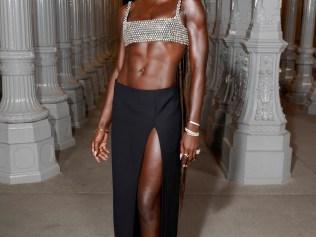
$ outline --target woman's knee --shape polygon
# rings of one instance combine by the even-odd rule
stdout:
[[[150,222],[156,219],[159,214],[160,213],[156,213],[159,212],[160,199],[160,195],[155,195],[149,192],[142,192],[144,193],[139,193],[138,198],[138,208],[140,217],[142,221],[146,222]]]

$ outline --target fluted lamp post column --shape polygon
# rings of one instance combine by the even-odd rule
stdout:
[[[97,0],[95,6],[96,10],[96,14],[97,38],[97,59],[99,63],[103,63],[103,45],[104,29],[105,21],[103,13],[104,9],[104,0]],[[101,22],[101,24],[98,23]]]
[[[71,41],[70,34],[71,36],[70,25],[70,5],[68,0],[57,0],[56,17],[57,15],[57,35],[58,63],[58,75],[60,84],[68,96],[68,100],[69,104],[73,127],[78,128],[82,127],[86,121],[86,116],[85,103],[83,95],[83,90],[81,85],[75,77],[73,76],[71,66]]]
[[[308,114],[316,115],[316,88],[315,84],[316,82],[314,80],[316,80],[312,77],[311,79],[313,84],[313,80],[314,81],[314,86],[311,86],[311,90],[309,94],[308,92],[307,104],[308,108],[307,106]],[[315,68],[315,58],[314,61],[313,67]]]
[[[312,87],[313,79],[313,72],[314,56],[313,58],[314,50],[313,46],[314,36],[315,20],[316,4],[316,0],[304,0],[303,17],[303,21],[301,29],[301,37],[296,64],[297,64],[297,73],[295,78],[291,86],[291,91],[289,97],[292,102],[296,104],[307,104],[308,95]]]
[[[109,12],[111,8],[110,3],[110,1],[106,0],[104,0],[104,9],[103,13],[105,22],[104,26],[104,30],[103,45],[104,55],[105,71],[106,77],[109,77],[111,73],[110,63],[111,59],[110,46],[110,34],[111,36],[110,29],[110,16]]]
[[[82,0],[82,29],[83,43],[82,48],[83,46],[83,68],[84,72],[88,74],[90,76],[91,80],[94,99],[94,104],[96,104],[99,98],[99,84],[97,71],[93,68],[91,66],[91,51],[93,51],[95,41],[91,34],[92,28],[94,27],[91,23],[91,7],[92,3],[91,0]]]
[[[257,0],[252,21],[247,39],[244,43],[245,48],[249,54],[249,63],[247,89],[242,110],[237,125],[237,129],[234,134],[233,144],[230,151],[228,175],[228,179],[244,184],[253,184],[257,185],[270,184],[282,184],[288,181],[290,177],[290,172],[292,153],[290,146],[290,133],[285,129],[286,120],[280,104],[279,89],[279,69],[280,55],[286,46],[286,42],[282,40],[282,35],[280,19],[280,8],[281,1],[269,0]]]
[[[296,0],[288,0],[286,6],[286,19],[284,37],[285,40],[288,44],[287,48],[283,54],[282,53],[281,62],[281,69],[282,69],[280,77],[280,83],[283,90],[283,91],[287,91],[289,86],[295,75],[296,50],[296,47],[297,49],[295,42],[297,19],[298,6],[298,1]]]
[[[95,72],[98,80],[95,86],[96,86],[95,90],[96,90],[97,95],[104,91],[104,65],[100,64],[97,60],[98,60],[97,55],[98,44],[99,26],[102,25],[103,21],[100,21],[98,17],[99,13],[98,8],[103,7],[98,3],[101,1],[97,0],[90,0],[88,1],[89,9],[89,22],[90,26],[89,28],[90,42],[89,67],[88,71],[91,72]]]
[[[213,129],[212,147],[219,151],[223,151],[223,140],[226,141],[225,132],[227,127],[229,127],[231,122],[231,115],[229,109],[233,95],[235,86],[241,79],[237,77],[240,73],[239,68],[236,67],[239,57],[247,55],[242,52],[241,42],[245,39],[247,30],[252,16],[248,13],[251,12],[251,0],[245,0],[241,1],[235,0],[231,0],[230,10],[231,10],[227,33],[226,37],[223,40],[223,46],[221,50],[221,56],[222,72],[217,76],[219,81],[218,88],[215,98],[217,107],[211,114]]]
[[[216,19],[213,34],[211,35],[214,47],[214,59],[212,75],[210,83],[208,84],[209,88],[208,94],[210,102],[210,111],[214,111],[217,110],[218,101],[218,97],[217,95],[220,87],[224,79],[223,75],[225,70],[228,53],[224,43],[224,40],[227,35],[230,16],[231,6],[231,0],[217,0],[216,5]],[[211,113],[207,119],[208,126],[206,128],[206,142],[208,146],[214,146],[213,142],[218,140],[214,139],[213,138],[214,133],[217,129],[217,119],[214,113]]]
[[[107,52],[106,51],[107,33],[106,35],[107,29],[107,23],[108,25],[107,18],[107,14],[106,16],[108,0],[99,0],[101,3],[100,7],[103,9],[99,9],[100,11],[101,16],[100,17],[102,20],[103,24],[100,24],[99,27],[102,28],[101,33],[100,41],[101,43],[100,56],[100,60],[105,60]]]
[[[68,97],[59,85],[57,75],[57,66],[56,30],[56,0],[35,0],[34,16],[34,20],[36,53],[36,68],[38,92],[39,99],[43,106],[49,110],[49,119],[52,125],[54,136],[55,134],[55,145],[57,150],[62,150],[70,147],[74,145],[75,141],[72,135],[72,129],[71,120],[68,102],[67,103]]]
[[[117,21],[116,15],[115,13],[116,9],[114,4],[120,2],[118,1],[114,2],[110,0],[105,0],[105,7],[104,5],[105,13],[105,54],[105,62],[106,74],[107,78],[109,78],[112,72],[114,64],[114,58],[115,54],[114,50],[115,48],[113,43],[114,41],[114,35],[113,28],[117,25],[112,23]]]
[[[102,37],[104,29],[105,20],[102,16],[103,12],[103,0],[96,0],[94,3],[95,12],[95,16],[96,36],[96,49],[94,63],[95,67],[98,71],[99,85],[99,89],[101,93],[105,91],[105,67],[104,62],[102,58]]]
[[[248,60],[249,56],[241,43],[246,39],[246,36],[252,16],[252,4],[253,0],[232,0],[232,11],[230,25],[228,35],[225,39],[226,44],[229,48],[230,61],[229,62],[229,69],[225,78],[226,85],[224,91],[221,95],[222,99],[222,104],[218,107],[226,112],[224,116],[223,115],[224,125],[223,138],[220,139],[220,144],[222,148],[221,153],[221,165],[225,170],[229,170],[229,150],[233,142],[232,139],[232,134],[234,133],[236,121],[239,115],[240,109],[240,103],[244,98],[248,77]]]
[[[214,61],[213,57],[214,49],[213,51],[214,46],[211,37],[214,28],[216,13],[216,0],[204,0],[204,4],[206,9],[208,29],[209,43],[209,52],[206,73],[206,79],[207,77],[205,95],[203,104],[201,120],[201,129],[206,129],[209,113],[210,115],[211,108],[210,103],[211,105],[212,95],[210,86],[211,82],[211,78],[213,70],[212,71]]]
[[[224,47],[224,39],[227,34],[230,12],[230,0],[217,0],[216,5],[216,18],[213,35],[212,36],[214,47],[214,56],[213,73],[212,78],[210,84],[210,88],[212,91],[213,98],[216,94],[218,90],[222,80],[221,74],[222,74],[224,67],[222,63],[222,59],[223,59],[222,55]]]
[[[72,54],[72,71],[75,78],[79,81],[83,88],[86,110],[89,111],[95,109],[93,92],[92,89],[92,84],[90,76],[82,70],[83,61],[82,56],[83,58],[83,50],[82,29],[81,24],[82,26],[82,13],[81,8],[82,0],[70,0],[71,16],[71,32]]]
[[[214,70],[213,79],[211,83],[211,90],[210,92],[212,101],[211,108],[212,113],[208,117],[208,126],[206,138],[207,144],[212,147],[213,150],[219,151],[222,148],[220,148],[222,133],[223,129],[224,115],[225,110],[223,101],[224,99],[222,95],[224,94],[227,86],[228,81],[225,74],[229,71],[232,65],[233,51],[230,51],[225,40],[228,36],[230,26],[231,22],[225,19],[232,19],[229,17],[233,14],[232,9],[232,0],[224,0],[217,4],[219,10],[218,14],[221,14],[221,18],[216,26],[216,30],[218,34],[218,37],[216,41],[216,64]]]
[[[112,26],[111,21],[113,13],[114,7],[113,9],[114,5],[113,2],[109,0],[106,0],[105,12],[107,20],[106,23],[105,27],[106,31],[106,43],[107,49],[106,47],[107,52],[106,52],[108,57],[111,57],[112,55],[112,47],[111,47],[113,35],[112,34]]]
[[[110,13],[109,13],[111,9],[111,1],[107,0],[103,0],[105,1],[104,8],[104,17],[105,21],[104,30],[104,48],[105,56],[106,58],[110,57],[110,22]]]
[[[34,56],[32,28],[32,0],[0,0],[0,58],[3,86],[3,96],[0,105],[0,182],[9,184],[38,182],[61,173],[59,167],[55,160],[54,141],[51,131],[51,127],[48,120],[48,111],[42,107],[37,99],[36,94],[34,72]]]
[[[99,76],[102,71],[102,76],[103,77],[99,77],[99,81],[101,89],[101,92],[105,91],[105,89],[106,81],[109,76],[110,71],[107,66],[107,60],[109,56],[107,53],[107,36],[110,34],[107,31],[108,20],[106,12],[109,10],[108,7],[108,0],[98,0],[95,2],[96,12],[96,16],[97,24],[96,22],[97,30],[97,39],[98,37],[97,44],[97,57]],[[98,22],[102,22],[102,24],[98,24]],[[100,68],[103,68],[101,72]]]

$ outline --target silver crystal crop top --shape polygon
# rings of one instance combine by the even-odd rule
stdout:
[[[175,42],[189,46],[189,41],[188,30],[184,25],[181,20],[180,13],[181,0],[178,0],[176,9],[176,13],[174,17],[164,18],[160,18],[145,20],[127,21],[131,6],[131,1],[129,1],[127,7],[123,21],[123,35],[124,45],[126,46],[132,43],[142,42],[163,41]]]

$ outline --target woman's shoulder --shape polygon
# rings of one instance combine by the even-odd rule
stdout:
[[[120,6],[118,14],[119,16],[120,21],[122,22],[126,14],[128,9],[128,5],[132,3],[129,3],[132,1],[130,1],[128,2],[127,3],[122,5],[123,6]]]
[[[126,11],[128,7],[128,5],[129,5],[131,1],[128,1],[128,2],[120,6],[119,12],[120,11],[122,13]]]
[[[204,21],[206,17],[206,12],[204,6],[204,5],[202,2],[202,0],[182,0],[182,9],[186,17],[191,18],[196,21]]]

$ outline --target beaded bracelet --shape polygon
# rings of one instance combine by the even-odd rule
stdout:
[[[185,129],[184,127],[185,131],[188,135],[196,137],[199,136],[199,132],[195,132],[185,127]]]

